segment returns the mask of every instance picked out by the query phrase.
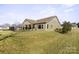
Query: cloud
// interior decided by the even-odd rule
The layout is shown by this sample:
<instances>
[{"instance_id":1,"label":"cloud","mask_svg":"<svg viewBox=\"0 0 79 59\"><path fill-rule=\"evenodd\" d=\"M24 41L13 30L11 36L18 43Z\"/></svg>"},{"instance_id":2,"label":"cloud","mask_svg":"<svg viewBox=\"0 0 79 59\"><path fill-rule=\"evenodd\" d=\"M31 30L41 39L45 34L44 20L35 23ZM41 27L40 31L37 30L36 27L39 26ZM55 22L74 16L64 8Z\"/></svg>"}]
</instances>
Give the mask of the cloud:
<instances>
[{"instance_id":1,"label":"cloud","mask_svg":"<svg viewBox=\"0 0 79 59\"><path fill-rule=\"evenodd\" d=\"M74 8L75 4L63 4L62 6L65 8L63 9L65 13L73 12L74 10Z\"/></svg>"},{"instance_id":2,"label":"cloud","mask_svg":"<svg viewBox=\"0 0 79 59\"><path fill-rule=\"evenodd\" d=\"M25 15L16 13L14 12L7 12L3 14L0 14L0 22L4 23L8 23L12 24L16 22L20 22L20 24L25 17Z\"/></svg>"},{"instance_id":3,"label":"cloud","mask_svg":"<svg viewBox=\"0 0 79 59\"><path fill-rule=\"evenodd\" d=\"M49 8L42 10L38 13L41 13L39 14L43 16L41 17L46 17L55 15L56 13L56 12L55 8Z\"/></svg>"},{"instance_id":4,"label":"cloud","mask_svg":"<svg viewBox=\"0 0 79 59\"><path fill-rule=\"evenodd\" d=\"M69 12L73 12L75 10L71 8L69 9L64 10L64 12L68 13Z\"/></svg>"},{"instance_id":5,"label":"cloud","mask_svg":"<svg viewBox=\"0 0 79 59\"><path fill-rule=\"evenodd\" d=\"M62 7L69 8L73 7L77 4L63 4Z\"/></svg>"}]
</instances>

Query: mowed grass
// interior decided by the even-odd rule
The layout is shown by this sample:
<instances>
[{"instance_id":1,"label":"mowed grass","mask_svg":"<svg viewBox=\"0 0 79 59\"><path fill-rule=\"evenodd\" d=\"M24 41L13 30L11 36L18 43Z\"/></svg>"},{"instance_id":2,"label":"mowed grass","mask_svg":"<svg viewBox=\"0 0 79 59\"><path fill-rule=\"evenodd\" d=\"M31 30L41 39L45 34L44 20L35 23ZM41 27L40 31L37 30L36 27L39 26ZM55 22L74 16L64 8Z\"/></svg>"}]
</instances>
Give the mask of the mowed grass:
<instances>
[{"instance_id":1,"label":"mowed grass","mask_svg":"<svg viewBox=\"0 0 79 59\"><path fill-rule=\"evenodd\" d=\"M16 32L8 31L0 31L0 40L2 40L15 33Z\"/></svg>"},{"instance_id":2,"label":"mowed grass","mask_svg":"<svg viewBox=\"0 0 79 59\"><path fill-rule=\"evenodd\" d=\"M23 54L23 53L28 54L63 54L61 53L66 54L78 54L79 52L79 30L72 30L72 31L66 34L62 34L52 31L28 31L20 32L16 32L16 34L12 35L14 36L9 37L4 40L1 40L0 43L0 53L7 53L14 54L12 53L16 54L14 53L20 54L18 53ZM11 32L9 33L13 33L15 32ZM7 31L5 34L8 33Z\"/></svg>"}]
</instances>

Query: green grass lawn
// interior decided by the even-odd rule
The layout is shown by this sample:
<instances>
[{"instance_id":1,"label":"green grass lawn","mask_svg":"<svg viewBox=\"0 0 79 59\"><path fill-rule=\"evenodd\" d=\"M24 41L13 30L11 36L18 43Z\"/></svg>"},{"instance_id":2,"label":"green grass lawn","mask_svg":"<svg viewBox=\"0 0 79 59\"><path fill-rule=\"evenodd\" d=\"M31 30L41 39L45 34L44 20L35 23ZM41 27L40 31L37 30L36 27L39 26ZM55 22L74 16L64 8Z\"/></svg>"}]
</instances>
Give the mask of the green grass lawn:
<instances>
[{"instance_id":1,"label":"green grass lawn","mask_svg":"<svg viewBox=\"0 0 79 59\"><path fill-rule=\"evenodd\" d=\"M47 32L49 31L45 32L47 31L30 31L20 32L16 32L17 33L12 36L7 38L0 41L0 53L18 53L16 54L22 53L26 53L37 54L41 54L39 53L44 54L56 54L60 53L58 54L62 53L66 54L64 53L68 54L66 53L70 54L75 53L73 54L78 54L79 52L79 30L73 30L67 34L62 34L55 32L51 31ZM6 31L1 33L4 33L3 37L5 35L9 35L13 33L15 33L10 31ZM1 35L0 39L2 37Z\"/></svg>"},{"instance_id":2,"label":"green grass lawn","mask_svg":"<svg viewBox=\"0 0 79 59\"><path fill-rule=\"evenodd\" d=\"M8 31L0 31L0 41L6 38L15 33L16 32Z\"/></svg>"}]
</instances>

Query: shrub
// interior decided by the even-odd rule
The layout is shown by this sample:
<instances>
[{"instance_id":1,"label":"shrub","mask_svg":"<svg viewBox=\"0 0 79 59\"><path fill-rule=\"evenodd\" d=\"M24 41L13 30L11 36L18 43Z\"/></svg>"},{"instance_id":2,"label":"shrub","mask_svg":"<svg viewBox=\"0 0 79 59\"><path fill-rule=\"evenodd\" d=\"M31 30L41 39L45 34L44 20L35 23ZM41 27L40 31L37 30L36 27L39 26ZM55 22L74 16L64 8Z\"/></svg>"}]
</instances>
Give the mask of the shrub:
<instances>
[{"instance_id":1,"label":"shrub","mask_svg":"<svg viewBox=\"0 0 79 59\"><path fill-rule=\"evenodd\" d=\"M1 33L0 36L2 35Z\"/></svg>"},{"instance_id":2,"label":"shrub","mask_svg":"<svg viewBox=\"0 0 79 59\"><path fill-rule=\"evenodd\" d=\"M62 29L60 28L56 28L55 31L61 33L62 31Z\"/></svg>"},{"instance_id":3,"label":"shrub","mask_svg":"<svg viewBox=\"0 0 79 59\"><path fill-rule=\"evenodd\" d=\"M71 31L71 29L72 27L70 22L66 22L66 21L61 25L63 26L62 31L62 33L66 33L70 31Z\"/></svg>"},{"instance_id":4,"label":"shrub","mask_svg":"<svg viewBox=\"0 0 79 59\"><path fill-rule=\"evenodd\" d=\"M66 33L70 31L71 31L72 27L71 23L70 22L66 22L66 21L62 24L62 28L56 28L55 31L61 33Z\"/></svg>"}]
</instances>

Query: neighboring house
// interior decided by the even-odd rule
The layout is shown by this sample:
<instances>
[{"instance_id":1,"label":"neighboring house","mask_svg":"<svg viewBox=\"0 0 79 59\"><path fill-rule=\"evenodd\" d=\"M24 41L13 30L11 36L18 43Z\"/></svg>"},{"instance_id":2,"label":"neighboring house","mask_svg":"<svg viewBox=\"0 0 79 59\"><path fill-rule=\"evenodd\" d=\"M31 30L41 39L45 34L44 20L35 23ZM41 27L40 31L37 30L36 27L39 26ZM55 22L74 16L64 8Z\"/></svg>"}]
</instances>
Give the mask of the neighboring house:
<instances>
[{"instance_id":1,"label":"neighboring house","mask_svg":"<svg viewBox=\"0 0 79 59\"><path fill-rule=\"evenodd\" d=\"M5 23L7 24L0 25L0 30L9 30L10 24L9 24Z\"/></svg>"},{"instance_id":2,"label":"neighboring house","mask_svg":"<svg viewBox=\"0 0 79 59\"><path fill-rule=\"evenodd\" d=\"M22 29L25 30L30 30L28 29L33 30L51 30L52 31L56 29L57 28L61 28L61 25L57 17L58 16L50 16L52 17L42 18L44 19L39 19L35 21L36 20L26 19L25 19L22 25Z\"/></svg>"},{"instance_id":3,"label":"neighboring house","mask_svg":"<svg viewBox=\"0 0 79 59\"><path fill-rule=\"evenodd\" d=\"M1 26L0 25L0 30L9 30L9 27Z\"/></svg>"},{"instance_id":4,"label":"neighboring house","mask_svg":"<svg viewBox=\"0 0 79 59\"><path fill-rule=\"evenodd\" d=\"M77 29L78 27L76 23L72 23L71 26L72 24L72 29Z\"/></svg>"}]
</instances>

